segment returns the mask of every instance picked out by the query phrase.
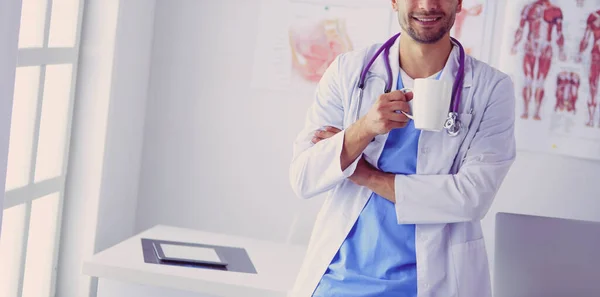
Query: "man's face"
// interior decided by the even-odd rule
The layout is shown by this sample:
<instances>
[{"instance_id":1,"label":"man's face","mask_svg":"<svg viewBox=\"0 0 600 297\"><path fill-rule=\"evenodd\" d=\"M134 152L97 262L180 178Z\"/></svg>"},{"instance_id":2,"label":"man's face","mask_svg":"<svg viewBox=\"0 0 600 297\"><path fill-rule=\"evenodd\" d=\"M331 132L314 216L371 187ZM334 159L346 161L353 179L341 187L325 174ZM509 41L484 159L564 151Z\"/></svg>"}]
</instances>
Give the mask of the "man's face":
<instances>
[{"instance_id":1,"label":"man's face","mask_svg":"<svg viewBox=\"0 0 600 297\"><path fill-rule=\"evenodd\" d=\"M456 15L461 10L462 0L392 0L394 10L398 12L398 17L401 28L415 40L419 42L429 44L437 42L445 36L451 29L454 23Z\"/></svg>"}]
</instances>

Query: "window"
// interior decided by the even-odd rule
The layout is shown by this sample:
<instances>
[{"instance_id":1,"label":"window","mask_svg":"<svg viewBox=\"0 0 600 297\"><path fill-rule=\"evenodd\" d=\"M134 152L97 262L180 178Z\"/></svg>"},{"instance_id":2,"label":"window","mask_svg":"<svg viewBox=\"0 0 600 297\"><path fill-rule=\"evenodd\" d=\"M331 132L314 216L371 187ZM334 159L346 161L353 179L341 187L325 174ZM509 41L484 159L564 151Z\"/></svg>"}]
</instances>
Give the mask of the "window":
<instances>
[{"instance_id":1,"label":"window","mask_svg":"<svg viewBox=\"0 0 600 297\"><path fill-rule=\"evenodd\" d=\"M23 0L19 37L19 47L10 135L3 221L0 244L0 297L49 297L54 295L56 281L55 276L61 225L61 218L70 136L72 112L79 48L79 38L84 0Z\"/></svg>"}]
</instances>

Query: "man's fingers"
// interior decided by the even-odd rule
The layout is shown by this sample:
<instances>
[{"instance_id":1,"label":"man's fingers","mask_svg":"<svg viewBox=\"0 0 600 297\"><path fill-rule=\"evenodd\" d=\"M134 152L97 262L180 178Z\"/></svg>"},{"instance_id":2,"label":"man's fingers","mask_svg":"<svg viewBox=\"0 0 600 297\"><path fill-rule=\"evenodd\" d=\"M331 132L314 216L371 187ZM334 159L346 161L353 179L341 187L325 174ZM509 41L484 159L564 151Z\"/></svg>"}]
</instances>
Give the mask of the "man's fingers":
<instances>
[{"instance_id":1,"label":"man's fingers","mask_svg":"<svg viewBox=\"0 0 600 297\"><path fill-rule=\"evenodd\" d=\"M312 137L312 142L316 144L317 143L322 140L325 139L329 138L342 131L334 127L326 127L324 131L323 130L319 130L315 132L313 138Z\"/></svg>"},{"instance_id":2,"label":"man's fingers","mask_svg":"<svg viewBox=\"0 0 600 297\"><path fill-rule=\"evenodd\" d=\"M315 137L320 138L320 140L324 139L329 138L340 132L341 130L337 128L329 126L327 126L320 130L316 131L314 135Z\"/></svg>"},{"instance_id":3,"label":"man's fingers","mask_svg":"<svg viewBox=\"0 0 600 297\"><path fill-rule=\"evenodd\" d=\"M389 112L386 116L390 121L402 123L406 123L410 120L407 116L400 112Z\"/></svg>"},{"instance_id":4,"label":"man's fingers","mask_svg":"<svg viewBox=\"0 0 600 297\"><path fill-rule=\"evenodd\" d=\"M403 101L394 101L384 105L384 110L382 111L389 111L393 112L398 111L403 111L408 113L412 112L411 111L410 105L407 102Z\"/></svg>"},{"instance_id":5,"label":"man's fingers","mask_svg":"<svg viewBox=\"0 0 600 297\"><path fill-rule=\"evenodd\" d=\"M411 109L409 103L404 101L394 101L386 104L382 110L382 115L384 118L395 122L406 123L410 120L406 115L402 113L402 111L411 114Z\"/></svg>"},{"instance_id":6,"label":"man's fingers","mask_svg":"<svg viewBox=\"0 0 600 297\"><path fill-rule=\"evenodd\" d=\"M337 133L341 131L341 130L335 127L330 126L326 126L325 125L324 130L328 132Z\"/></svg>"},{"instance_id":7,"label":"man's fingers","mask_svg":"<svg viewBox=\"0 0 600 297\"><path fill-rule=\"evenodd\" d=\"M338 133L324 131L317 131L316 133L315 131L315 136L319 138L326 139L324 138L329 138L333 136Z\"/></svg>"},{"instance_id":8,"label":"man's fingers","mask_svg":"<svg viewBox=\"0 0 600 297\"><path fill-rule=\"evenodd\" d=\"M380 97L382 101L407 101L405 93L399 90L398 90L385 94L381 95L381 97Z\"/></svg>"}]
</instances>

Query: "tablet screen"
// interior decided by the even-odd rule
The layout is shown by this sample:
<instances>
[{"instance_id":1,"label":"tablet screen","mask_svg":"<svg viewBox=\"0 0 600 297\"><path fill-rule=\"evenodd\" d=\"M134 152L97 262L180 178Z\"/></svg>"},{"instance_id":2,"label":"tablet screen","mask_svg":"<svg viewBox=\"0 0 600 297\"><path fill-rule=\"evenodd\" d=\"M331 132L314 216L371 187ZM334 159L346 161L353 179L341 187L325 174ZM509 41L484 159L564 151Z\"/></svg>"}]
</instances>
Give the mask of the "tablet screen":
<instances>
[{"instance_id":1,"label":"tablet screen","mask_svg":"<svg viewBox=\"0 0 600 297\"><path fill-rule=\"evenodd\" d=\"M216 252L215 249L211 248L192 246L187 246L167 244L160 244L163 253L166 258L173 258L178 259L199 261L206 262L222 262L222 261Z\"/></svg>"}]
</instances>

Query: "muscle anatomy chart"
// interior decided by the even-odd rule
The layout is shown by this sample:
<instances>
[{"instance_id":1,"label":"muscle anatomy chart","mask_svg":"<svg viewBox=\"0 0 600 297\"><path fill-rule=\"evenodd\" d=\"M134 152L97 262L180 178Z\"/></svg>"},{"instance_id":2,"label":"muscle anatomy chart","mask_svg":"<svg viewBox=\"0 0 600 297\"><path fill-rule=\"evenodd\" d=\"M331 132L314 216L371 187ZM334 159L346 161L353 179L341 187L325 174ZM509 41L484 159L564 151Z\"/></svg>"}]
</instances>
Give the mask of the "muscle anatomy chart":
<instances>
[{"instance_id":1,"label":"muscle anatomy chart","mask_svg":"<svg viewBox=\"0 0 600 297\"><path fill-rule=\"evenodd\" d=\"M561 60L564 61L566 57L564 50L564 39L562 27L563 19L562 10L558 7L551 4L549 0L539 0L525 6L522 11L518 29L516 31L514 44L511 53L516 54L518 50L517 47L523 39L526 26L529 31L526 38L524 47L525 51L523 61L523 70L525 78L525 83L523 87L523 98L524 106L521 118L526 119L529 117L531 97L535 91L534 120L540 120L540 112L541 104L544 98L545 81L547 77L552 63L553 51L553 40L559 47ZM558 38L554 41L552 37L554 30Z\"/></svg>"},{"instance_id":2,"label":"muscle anatomy chart","mask_svg":"<svg viewBox=\"0 0 600 297\"><path fill-rule=\"evenodd\" d=\"M577 112L576 111L576 103L577 101L580 83L580 76L575 72L564 71L559 73L557 78L556 93L556 100L555 111L565 111L573 113Z\"/></svg>"},{"instance_id":3,"label":"muscle anatomy chart","mask_svg":"<svg viewBox=\"0 0 600 297\"><path fill-rule=\"evenodd\" d=\"M518 147L522 150L553 153L584 158L600 159L600 116L598 116L598 85L600 74L600 0L516 0L507 2L506 15L503 25L503 37L500 69L511 76L513 80L516 99L516 133Z\"/></svg>"},{"instance_id":4,"label":"muscle anatomy chart","mask_svg":"<svg viewBox=\"0 0 600 297\"><path fill-rule=\"evenodd\" d=\"M587 103L589 118L586 124L587 126L592 127L596 124L595 117L597 109L598 87L600 72L600 10L592 12L587 19L585 32L580 44L579 55L577 59L578 61L582 61L582 57L588 48L591 47L591 60L589 74L588 73L590 96ZM590 46L590 40L592 45Z\"/></svg>"},{"instance_id":5,"label":"muscle anatomy chart","mask_svg":"<svg viewBox=\"0 0 600 297\"><path fill-rule=\"evenodd\" d=\"M384 42L391 36L390 27L390 18L391 6L386 2L375 0L262 0L262 12L259 18L259 28L257 44L255 51L252 86L256 88L312 92L325 71L339 54L365 47L373 43Z\"/></svg>"}]
</instances>

